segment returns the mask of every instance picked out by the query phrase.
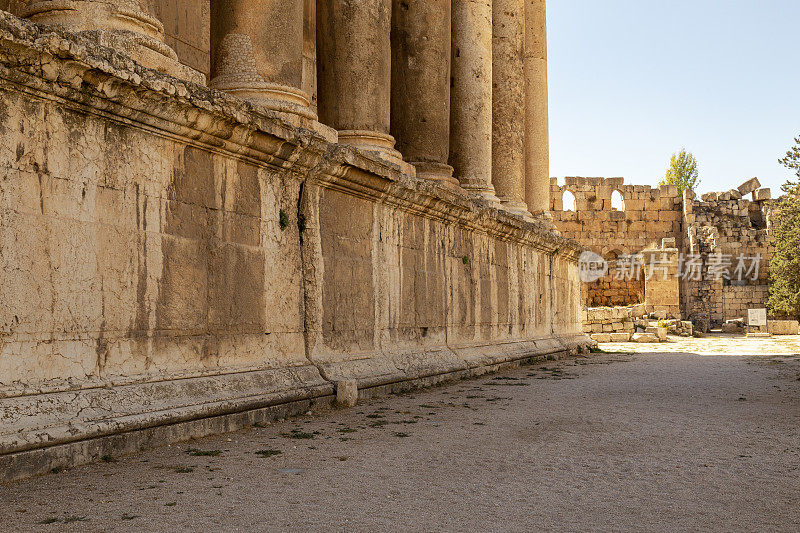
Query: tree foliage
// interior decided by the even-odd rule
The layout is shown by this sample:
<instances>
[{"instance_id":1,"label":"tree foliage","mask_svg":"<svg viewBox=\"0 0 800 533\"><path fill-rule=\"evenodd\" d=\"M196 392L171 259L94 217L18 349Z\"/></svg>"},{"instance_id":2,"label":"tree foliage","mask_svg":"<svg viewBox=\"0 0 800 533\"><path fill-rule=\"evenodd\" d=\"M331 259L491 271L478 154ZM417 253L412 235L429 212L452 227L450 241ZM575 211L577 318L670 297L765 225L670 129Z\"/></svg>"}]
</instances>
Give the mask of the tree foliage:
<instances>
[{"instance_id":1,"label":"tree foliage","mask_svg":"<svg viewBox=\"0 0 800 533\"><path fill-rule=\"evenodd\" d=\"M770 260L770 295L768 306L774 316L785 318L800 318L800 136L795 139L795 144L779 162L788 168L794 170L798 180L788 182L782 186L783 195L776 203L772 218L772 243L775 248Z\"/></svg>"},{"instance_id":2,"label":"tree foliage","mask_svg":"<svg viewBox=\"0 0 800 533\"><path fill-rule=\"evenodd\" d=\"M693 190L700 183L697 160L691 153L682 148L679 152L672 155L670 161L665 177L659 185L669 184L677 186L681 195L685 189Z\"/></svg>"}]
</instances>

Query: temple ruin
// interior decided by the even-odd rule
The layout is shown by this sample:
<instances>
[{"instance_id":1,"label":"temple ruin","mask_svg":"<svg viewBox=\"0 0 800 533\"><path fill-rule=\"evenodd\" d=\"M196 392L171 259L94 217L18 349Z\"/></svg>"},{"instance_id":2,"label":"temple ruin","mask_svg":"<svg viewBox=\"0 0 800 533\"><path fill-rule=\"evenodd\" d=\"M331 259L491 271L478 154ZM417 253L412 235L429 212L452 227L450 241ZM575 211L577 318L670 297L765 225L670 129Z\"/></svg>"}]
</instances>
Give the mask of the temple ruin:
<instances>
[{"instance_id":1,"label":"temple ruin","mask_svg":"<svg viewBox=\"0 0 800 533\"><path fill-rule=\"evenodd\" d=\"M547 68L544 0L295 0L4 0L0 2L0 243L0 409L0 480L13 479L161 444L232 429L339 401L479 374L530 358L557 357L584 349L591 341L581 332L580 244L555 231L550 209L547 121Z\"/></svg>"},{"instance_id":2,"label":"temple ruin","mask_svg":"<svg viewBox=\"0 0 800 533\"><path fill-rule=\"evenodd\" d=\"M761 187L757 178L745 181L738 188L719 193L708 193L699 198L689 189L681 195L673 184L656 187L625 184L623 178L593 178L567 177L561 187L555 179L551 180L551 208L556 226L563 235L576 240L609 262L609 269L605 276L584 286L583 297L587 307L622 307L645 303L645 311L665 318L690 320L697 330L705 332L728 321L746 317L749 309L767 307L770 249L771 191ZM621 275L622 267L619 262L638 260L638 270ZM660 262L657 273L652 266L656 261ZM609 321L619 322L611 313ZM585 319L588 325L596 320Z\"/></svg>"}]
</instances>

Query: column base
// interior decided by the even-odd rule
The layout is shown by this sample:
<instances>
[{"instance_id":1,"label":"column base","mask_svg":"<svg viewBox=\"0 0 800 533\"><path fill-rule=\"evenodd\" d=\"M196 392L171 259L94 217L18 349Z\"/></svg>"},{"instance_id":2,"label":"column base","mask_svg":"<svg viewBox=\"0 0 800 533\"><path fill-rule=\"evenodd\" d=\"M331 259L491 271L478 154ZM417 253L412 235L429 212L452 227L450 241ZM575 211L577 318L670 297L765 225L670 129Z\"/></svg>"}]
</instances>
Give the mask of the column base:
<instances>
[{"instance_id":1,"label":"column base","mask_svg":"<svg viewBox=\"0 0 800 533\"><path fill-rule=\"evenodd\" d=\"M256 78L245 74L241 76L219 76L211 80L208 86L262 106L270 110L299 116L314 121L319 119L310 107L310 100L306 93L296 88L279 84L266 82L258 76Z\"/></svg>"},{"instance_id":2,"label":"column base","mask_svg":"<svg viewBox=\"0 0 800 533\"><path fill-rule=\"evenodd\" d=\"M501 204L500 200L497 196L493 186L488 186L483 183L475 184L465 183L461 182L460 187L469 193L490 203L492 207L500 208Z\"/></svg>"},{"instance_id":3,"label":"column base","mask_svg":"<svg viewBox=\"0 0 800 533\"><path fill-rule=\"evenodd\" d=\"M159 20L138 8L134 2L129 6L117 5L89 0L43 0L31 3L23 10L22 16L36 23L47 25L78 33L101 46L111 48L124 53L144 67L152 69L174 77L202 85L206 82L205 75L179 62L176 52L163 42L164 28Z\"/></svg>"},{"instance_id":4,"label":"column base","mask_svg":"<svg viewBox=\"0 0 800 533\"><path fill-rule=\"evenodd\" d=\"M448 187L456 189L460 188L459 181L453 177L454 168L446 164L422 161L410 161L409 163L415 167L417 177L436 182Z\"/></svg>"},{"instance_id":5,"label":"column base","mask_svg":"<svg viewBox=\"0 0 800 533\"><path fill-rule=\"evenodd\" d=\"M534 219L528 210L527 205L522 201L505 198L500 198L501 208L502 209L512 214L523 217L525 219L530 221Z\"/></svg>"},{"instance_id":6,"label":"column base","mask_svg":"<svg viewBox=\"0 0 800 533\"><path fill-rule=\"evenodd\" d=\"M368 151L375 152L381 157L389 161L402 166L407 163L403 161L401 153L394 149L395 143L395 139L391 135L379 132L367 130L339 130L338 134L339 142Z\"/></svg>"}]
</instances>

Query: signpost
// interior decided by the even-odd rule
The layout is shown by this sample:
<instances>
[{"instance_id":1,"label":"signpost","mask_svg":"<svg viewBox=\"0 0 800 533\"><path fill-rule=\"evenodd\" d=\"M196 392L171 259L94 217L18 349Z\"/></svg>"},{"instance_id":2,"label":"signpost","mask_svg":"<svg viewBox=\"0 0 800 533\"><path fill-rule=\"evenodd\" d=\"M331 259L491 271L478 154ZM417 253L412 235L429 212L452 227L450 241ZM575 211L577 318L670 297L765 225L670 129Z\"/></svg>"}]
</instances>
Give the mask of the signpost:
<instances>
[{"instance_id":1,"label":"signpost","mask_svg":"<svg viewBox=\"0 0 800 533\"><path fill-rule=\"evenodd\" d=\"M767 309L748 309L748 335L767 336L769 335L767 327ZM753 331L753 329L757 329L757 331Z\"/></svg>"}]
</instances>

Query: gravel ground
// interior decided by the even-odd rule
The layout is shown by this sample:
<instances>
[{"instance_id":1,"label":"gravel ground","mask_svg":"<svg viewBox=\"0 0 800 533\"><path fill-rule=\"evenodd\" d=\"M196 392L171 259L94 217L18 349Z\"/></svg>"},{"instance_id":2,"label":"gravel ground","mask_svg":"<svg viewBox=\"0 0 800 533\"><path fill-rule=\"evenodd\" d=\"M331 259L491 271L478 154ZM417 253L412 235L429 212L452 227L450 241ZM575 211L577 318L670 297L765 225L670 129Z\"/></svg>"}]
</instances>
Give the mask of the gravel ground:
<instances>
[{"instance_id":1,"label":"gravel ground","mask_svg":"<svg viewBox=\"0 0 800 533\"><path fill-rule=\"evenodd\" d=\"M371 531L542 531L799 531L800 522L800 356L703 356L681 353L607 354L530 367L434 389L371 401L350 410L314 414L232 434L200 440L0 487L0 531L270 531L303 530Z\"/></svg>"}]
</instances>

